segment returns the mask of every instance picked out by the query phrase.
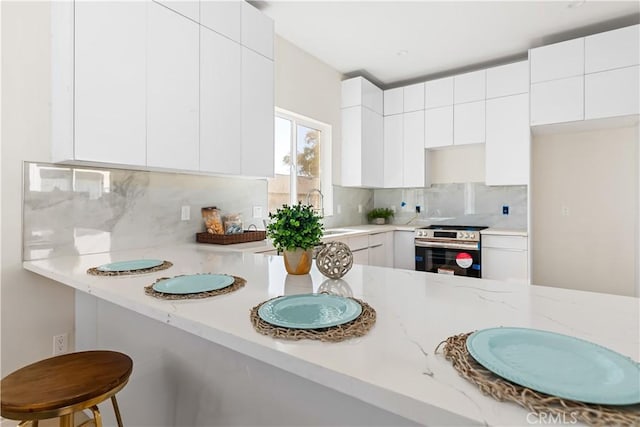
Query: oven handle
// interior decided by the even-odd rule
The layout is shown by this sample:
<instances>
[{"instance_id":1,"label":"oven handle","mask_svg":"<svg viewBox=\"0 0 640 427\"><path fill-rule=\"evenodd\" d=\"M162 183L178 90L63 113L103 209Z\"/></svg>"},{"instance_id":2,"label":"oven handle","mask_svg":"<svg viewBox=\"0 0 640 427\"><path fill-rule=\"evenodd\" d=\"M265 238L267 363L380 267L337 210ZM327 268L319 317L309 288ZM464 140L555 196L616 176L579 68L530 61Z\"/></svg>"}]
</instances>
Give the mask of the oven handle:
<instances>
[{"instance_id":1,"label":"oven handle","mask_svg":"<svg viewBox=\"0 0 640 427\"><path fill-rule=\"evenodd\" d=\"M442 242L431 242L415 240L415 247L438 248L460 249L469 250L479 250L479 243L464 243Z\"/></svg>"}]
</instances>

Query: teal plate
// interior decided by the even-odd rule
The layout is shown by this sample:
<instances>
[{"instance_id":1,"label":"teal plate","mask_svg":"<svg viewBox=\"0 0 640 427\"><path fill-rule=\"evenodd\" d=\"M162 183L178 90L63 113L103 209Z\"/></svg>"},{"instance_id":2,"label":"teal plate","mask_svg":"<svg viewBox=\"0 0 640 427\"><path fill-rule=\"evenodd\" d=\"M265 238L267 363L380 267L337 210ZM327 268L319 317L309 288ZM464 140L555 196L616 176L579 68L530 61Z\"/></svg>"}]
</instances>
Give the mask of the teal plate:
<instances>
[{"instance_id":1,"label":"teal plate","mask_svg":"<svg viewBox=\"0 0 640 427\"><path fill-rule=\"evenodd\" d=\"M99 266L97 270L104 272L115 272L132 271L146 269L156 267L161 265L165 262L163 260L151 259L141 259L137 260L132 260L116 262Z\"/></svg>"},{"instance_id":2,"label":"teal plate","mask_svg":"<svg viewBox=\"0 0 640 427\"><path fill-rule=\"evenodd\" d=\"M259 308L258 313L261 319L272 325L295 329L317 329L335 326L347 323L357 318L362 313L362 306L352 299L334 295L320 294L301 294L280 297L266 302Z\"/></svg>"},{"instance_id":3,"label":"teal plate","mask_svg":"<svg viewBox=\"0 0 640 427\"><path fill-rule=\"evenodd\" d=\"M478 331L469 336L466 343L468 351L475 360L492 372L512 382L540 392L559 397L593 404L616 405L628 405L640 403L640 364L623 355L596 344L570 336L534 329L504 327L487 329Z\"/></svg>"},{"instance_id":4,"label":"teal plate","mask_svg":"<svg viewBox=\"0 0 640 427\"><path fill-rule=\"evenodd\" d=\"M221 274L196 274L192 275L179 276L172 278L160 280L153 285L153 289L158 292L169 294L189 294L213 291L221 289L231 285L236 280L232 276Z\"/></svg>"}]
</instances>

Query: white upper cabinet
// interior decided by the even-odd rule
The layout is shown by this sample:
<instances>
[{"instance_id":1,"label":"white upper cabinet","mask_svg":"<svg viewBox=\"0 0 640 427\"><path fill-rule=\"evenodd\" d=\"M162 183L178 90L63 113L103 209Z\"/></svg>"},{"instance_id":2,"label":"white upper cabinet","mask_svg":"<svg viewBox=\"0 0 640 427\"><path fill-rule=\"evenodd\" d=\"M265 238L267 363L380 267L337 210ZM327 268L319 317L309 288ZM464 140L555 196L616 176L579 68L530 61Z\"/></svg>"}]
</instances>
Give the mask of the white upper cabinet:
<instances>
[{"instance_id":1,"label":"white upper cabinet","mask_svg":"<svg viewBox=\"0 0 640 427\"><path fill-rule=\"evenodd\" d=\"M403 88L403 112L411 112L415 111L424 110L425 106L424 98L425 96L425 86L423 82L418 84L414 84Z\"/></svg>"},{"instance_id":2,"label":"white upper cabinet","mask_svg":"<svg viewBox=\"0 0 640 427\"><path fill-rule=\"evenodd\" d=\"M640 66L633 66L614 70L585 75L584 79L585 99L585 119L603 118L621 116L636 114L640 114Z\"/></svg>"},{"instance_id":3,"label":"white upper cabinet","mask_svg":"<svg viewBox=\"0 0 640 427\"><path fill-rule=\"evenodd\" d=\"M530 89L531 105L530 125L538 125L576 121L583 120L584 116L584 89L583 91L584 80L583 76L574 77L532 84Z\"/></svg>"},{"instance_id":4,"label":"white upper cabinet","mask_svg":"<svg viewBox=\"0 0 640 427\"><path fill-rule=\"evenodd\" d=\"M415 111L404 114L403 133L404 140L403 149L403 162L402 166L403 176L403 187L425 187L425 172L424 123L425 117L423 111Z\"/></svg>"},{"instance_id":5,"label":"white upper cabinet","mask_svg":"<svg viewBox=\"0 0 640 427\"><path fill-rule=\"evenodd\" d=\"M386 188L397 188L403 186L403 169L404 147L404 114L399 114L384 117L384 186Z\"/></svg>"},{"instance_id":6,"label":"white upper cabinet","mask_svg":"<svg viewBox=\"0 0 640 427\"><path fill-rule=\"evenodd\" d=\"M367 108L363 108L362 112L363 116L363 133L366 144L363 148L361 162L362 160L362 185L369 187L382 187L384 183L383 178L384 155L383 136L383 116Z\"/></svg>"},{"instance_id":7,"label":"white upper cabinet","mask_svg":"<svg viewBox=\"0 0 640 427\"><path fill-rule=\"evenodd\" d=\"M398 88L390 89L384 91L384 114L385 116L402 113L404 110L404 91L402 87Z\"/></svg>"},{"instance_id":8,"label":"white upper cabinet","mask_svg":"<svg viewBox=\"0 0 640 427\"><path fill-rule=\"evenodd\" d=\"M179 15L163 6L153 2L148 4L147 80L147 166L197 171L199 167L199 30L198 24Z\"/></svg>"},{"instance_id":9,"label":"white upper cabinet","mask_svg":"<svg viewBox=\"0 0 640 427\"><path fill-rule=\"evenodd\" d=\"M246 176L262 176L269 177L274 175L274 122L275 118L274 111L274 66L273 61L243 46L242 51L242 117L242 157L242 174Z\"/></svg>"},{"instance_id":10,"label":"white upper cabinet","mask_svg":"<svg viewBox=\"0 0 640 427\"><path fill-rule=\"evenodd\" d=\"M529 92L529 61L522 61L488 69L486 73L486 81L487 99L490 99L505 96L525 93Z\"/></svg>"},{"instance_id":11,"label":"white upper cabinet","mask_svg":"<svg viewBox=\"0 0 640 427\"><path fill-rule=\"evenodd\" d=\"M186 17L195 21L196 22L200 22L200 1L176 0L153 0L156 2Z\"/></svg>"},{"instance_id":12,"label":"white upper cabinet","mask_svg":"<svg viewBox=\"0 0 640 427\"><path fill-rule=\"evenodd\" d=\"M637 65L640 64L640 24L589 36L585 38L585 73L592 73Z\"/></svg>"},{"instance_id":13,"label":"white upper cabinet","mask_svg":"<svg viewBox=\"0 0 640 427\"><path fill-rule=\"evenodd\" d=\"M530 157L529 153L530 141L529 112L529 98L527 94L522 94L486 100L486 129L485 166L486 176L485 181L487 185L529 185L529 173Z\"/></svg>"},{"instance_id":14,"label":"white upper cabinet","mask_svg":"<svg viewBox=\"0 0 640 427\"><path fill-rule=\"evenodd\" d=\"M453 105L454 101L454 77L447 77L439 79L425 82L425 108L427 109Z\"/></svg>"},{"instance_id":15,"label":"white upper cabinet","mask_svg":"<svg viewBox=\"0 0 640 427\"><path fill-rule=\"evenodd\" d=\"M367 80L362 77L355 77L341 82L342 86L341 99L341 108L345 108L353 106L363 106L381 115L383 114L383 91Z\"/></svg>"},{"instance_id":16,"label":"white upper cabinet","mask_svg":"<svg viewBox=\"0 0 640 427\"><path fill-rule=\"evenodd\" d=\"M566 78L584 74L584 38L581 38L532 49L529 52L531 79L531 83L541 82Z\"/></svg>"},{"instance_id":17,"label":"white upper cabinet","mask_svg":"<svg viewBox=\"0 0 640 427\"><path fill-rule=\"evenodd\" d=\"M445 106L447 107L434 108L425 110L425 148L432 148L448 146L453 144L453 134L454 130L453 121L453 106Z\"/></svg>"},{"instance_id":18,"label":"white upper cabinet","mask_svg":"<svg viewBox=\"0 0 640 427\"><path fill-rule=\"evenodd\" d=\"M52 124L54 128L60 127L67 136L58 140L58 135L53 136L55 142L70 146L61 157L55 156L53 161L68 160L78 160L130 165L144 165L146 157L145 145L146 135L145 111L146 51L146 4L142 2L75 2L75 60L71 49L69 64L75 64L75 77L73 68L56 68L57 64L53 64L54 72L66 74L58 76L68 82L68 94L72 93L71 88L75 84L74 101L60 106L61 98L53 98L53 120L69 116L68 124L75 123L75 145L72 133L65 130L66 126L58 122ZM60 151L60 147L53 147L53 152ZM73 39L68 46L73 49ZM56 8L65 6L57 3ZM73 20L69 24L73 30Z\"/></svg>"},{"instance_id":19,"label":"white upper cabinet","mask_svg":"<svg viewBox=\"0 0 640 427\"><path fill-rule=\"evenodd\" d=\"M454 103L457 104L477 101L484 100L486 96L486 70L480 70L478 71L472 72L454 76Z\"/></svg>"},{"instance_id":20,"label":"white upper cabinet","mask_svg":"<svg viewBox=\"0 0 640 427\"><path fill-rule=\"evenodd\" d=\"M201 171L229 174L241 174L241 139L242 135L241 116L242 107L241 102L241 55L242 49L240 45L217 33L206 28L201 28L200 33L200 154L199 158Z\"/></svg>"},{"instance_id":21,"label":"white upper cabinet","mask_svg":"<svg viewBox=\"0 0 640 427\"><path fill-rule=\"evenodd\" d=\"M238 0L230 0L204 1L200 1L200 21L202 25L223 35L235 41L240 42L241 36L240 26L241 24L241 11L242 1Z\"/></svg>"},{"instance_id":22,"label":"white upper cabinet","mask_svg":"<svg viewBox=\"0 0 640 427\"><path fill-rule=\"evenodd\" d=\"M485 100L481 101L454 105L454 145L481 143L485 142Z\"/></svg>"},{"instance_id":23,"label":"white upper cabinet","mask_svg":"<svg viewBox=\"0 0 640 427\"><path fill-rule=\"evenodd\" d=\"M241 2L241 37L242 45L251 49L270 59L273 59L274 31L274 24L272 19L262 13L257 9L246 2Z\"/></svg>"}]
</instances>

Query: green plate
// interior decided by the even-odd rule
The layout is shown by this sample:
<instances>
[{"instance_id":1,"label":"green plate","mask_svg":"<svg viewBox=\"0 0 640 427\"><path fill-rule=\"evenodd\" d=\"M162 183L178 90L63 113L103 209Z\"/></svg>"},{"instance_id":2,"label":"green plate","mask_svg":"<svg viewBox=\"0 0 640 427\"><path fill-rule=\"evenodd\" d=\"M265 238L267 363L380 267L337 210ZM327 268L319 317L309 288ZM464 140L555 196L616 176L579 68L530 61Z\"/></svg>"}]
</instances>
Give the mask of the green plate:
<instances>
[{"instance_id":1,"label":"green plate","mask_svg":"<svg viewBox=\"0 0 640 427\"><path fill-rule=\"evenodd\" d=\"M99 266L97 270L105 272L115 272L132 271L146 269L156 267L161 265L165 262L163 260L151 259L141 259L137 260L132 260L116 262Z\"/></svg>"},{"instance_id":2,"label":"green plate","mask_svg":"<svg viewBox=\"0 0 640 427\"><path fill-rule=\"evenodd\" d=\"M596 344L578 338L546 331L532 329L504 327L481 330L474 333L467 339L467 348L472 357L489 370L510 381L540 392L559 397L594 404L617 405L628 405L640 403L640 365L628 357Z\"/></svg>"},{"instance_id":3,"label":"green plate","mask_svg":"<svg viewBox=\"0 0 640 427\"><path fill-rule=\"evenodd\" d=\"M357 318L362 313L362 306L352 299L334 295L320 294L301 294L280 297L266 302L259 308L258 313L261 319L272 325L295 329L317 329L335 326L347 323Z\"/></svg>"},{"instance_id":4,"label":"green plate","mask_svg":"<svg viewBox=\"0 0 640 427\"><path fill-rule=\"evenodd\" d=\"M193 275L180 276L172 278L160 280L153 285L153 289L158 292L169 294L188 294L205 292L217 290L224 288L233 284L235 280L232 276L221 274L197 274Z\"/></svg>"}]
</instances>

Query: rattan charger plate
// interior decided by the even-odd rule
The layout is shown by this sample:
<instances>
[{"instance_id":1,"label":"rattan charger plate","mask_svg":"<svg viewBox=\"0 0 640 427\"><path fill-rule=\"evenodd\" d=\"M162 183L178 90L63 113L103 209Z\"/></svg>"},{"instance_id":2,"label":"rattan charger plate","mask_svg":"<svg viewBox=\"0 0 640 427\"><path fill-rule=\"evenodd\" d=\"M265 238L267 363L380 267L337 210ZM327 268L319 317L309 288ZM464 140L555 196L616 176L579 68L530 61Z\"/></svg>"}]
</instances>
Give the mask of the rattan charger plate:
<instances>
[{"instance_id":1,"label":"rattan charger plate","mask_svg":"<svg viewBox=\"0 0 640 427\"><path fill-rule=\"evenodd\" d=\"M345 324L336 326L318 329L297 329L275 326L261 319L258 313L259 308L264 304L278 297L265 301L252 308L250 312L250 319L254 328L258 333L275 338L287 340L297 340L306 339L317 340L325 342L339 342L353 338L361 337L367 334L375 324L376 320L376 313L375 309L365 302L355 298L350 298L359 303L362 307L362 313L354 320Z\"/></svg>"},{"instance_id":2,"label":"rattan charger plate","mask_svg":"<svg viewBox=\"0 0 640 427\"><path fill-rule=\"evenodd\" d=\"M589 404L547 395L513 383L496 375L479 364L469 353L466 346L466 340L473 333L466 333L447 338L438 347L442 346L443 353L446 359L452 362L454 369L463 377L477 386L485 394L490 396L499 401L506 401L515 403L536 414L543 414L556 416L560 419L580 421L593 426L640 426L640 405L622 406L610 406Z\"/></svg>"},{"instance_id":3,"label":"rattan charger plate","mask_svg":"<svg viewBox=\"0 0 640 427\"><path fill-rule=\"evenodd\" d=\"M168 261L164 261L163 263L157 266L153 267L134 270L112 271L104 271L97 269L100 267L95 267L87 269L87 274L97 276L121 276L134 275L145 274L163 270L168 269L174 265Z\"/></svg>"},{"instance_id":4,"label":"rattan charger plate","mask_svg":"<svg viewBox=\"0 0 640 427\"><path fill-rule=\"evenodd\" d=\"M200 299L207 298L230 293L238 290L245 286L247 280L238 276L230 275L235 279L232 284L223 288L215 290L188 294L170 294L157 291L152 287L159 281L169 279L168 277L159 278L153 283L147 286L145 286L144 291L146 295L165 300L179 300ZM179 275L174 277L180 277Z\"/></svg>"}]
</instances>

